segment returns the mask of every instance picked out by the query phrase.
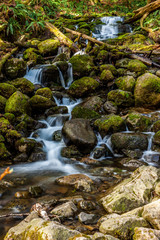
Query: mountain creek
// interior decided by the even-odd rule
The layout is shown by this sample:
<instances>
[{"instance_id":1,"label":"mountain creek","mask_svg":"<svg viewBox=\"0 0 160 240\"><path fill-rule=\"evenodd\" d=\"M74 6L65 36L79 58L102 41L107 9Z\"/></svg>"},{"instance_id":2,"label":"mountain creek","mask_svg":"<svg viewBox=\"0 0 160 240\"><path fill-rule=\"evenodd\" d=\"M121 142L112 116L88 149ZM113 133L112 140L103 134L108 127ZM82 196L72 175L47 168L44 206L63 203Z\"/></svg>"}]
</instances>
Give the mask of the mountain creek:
<instances>
[{"instance_id":1,"label":"mountain creek","mask_svg":"<svg viewBox=\"0 0 160 240\"><path fill-rule=\"evenodd\" d=\"M87 40L81 39L82 50L74 54L69 48L63 45L55 38L42 40L32 39L31 44L37 47L23 48L5 63L0 79L0 159L1 173L8 166L13 167L13 172L0 181L0 240L85 240L89 239L96 240L127 240L160 239L160 119L160 68L147 66L142 61L130 58L129 55L118 49L108 49L107 45L93 46ZM123 17L103 17L93 32L93 37L101 41L123 47L128 45L133 48L150 45L150 40L141 33L133 32L130 25L123 23ZM154 55L153 60L158 63L158 57ZM87 30L87 26L82 27Z\"/></svg>"}]
</instances>

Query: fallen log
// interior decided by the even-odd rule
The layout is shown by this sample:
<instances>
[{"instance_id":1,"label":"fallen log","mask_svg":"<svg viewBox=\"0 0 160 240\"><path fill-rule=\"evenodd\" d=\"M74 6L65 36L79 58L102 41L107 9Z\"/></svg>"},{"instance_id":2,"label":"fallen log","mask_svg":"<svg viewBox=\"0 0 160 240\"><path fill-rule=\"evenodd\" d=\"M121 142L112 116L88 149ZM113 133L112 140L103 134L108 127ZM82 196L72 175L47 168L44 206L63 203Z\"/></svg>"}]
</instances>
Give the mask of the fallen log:
<instances>
[{"instance_id":1,"label":"fallen log","mask_svg":"<svg viewBox=\"0 0 160 240\"><path fill-rule=\"evenodd\" d=\"M58 38L61 43L67 46L74 52L80 51L79 50L75 44L76 43L74 43L60 31L60 30L50 23L47 22L46 25L49 30L53 33L54 33L54 35Z\"/></svg>"},{"instance_id":2,"label":"fallen log","mask_svg":"<svg viewBox=\"0 0 160 240\"><path fill-rule=\"evenodd\" d=\"M18 47L15 48L11 50L12 51L3 56L1 60L0 61L0 73L1 75L2 68L4 64L11 56L13 54L18 50Z\"/></svg>"},{"instance_id":3,"label":"fallen log","mask_svg":"<svg viewBox=\"0 0 160 240\"><path fill-rule=\"evenodd\" d=\"M135 54L130 54L130 58L139 60L148 66L160 68L160 64L158 64L150 60L149 58L141 57Z\"/></svg>"},{"instance_id":4,"label":"fallen log","mask_svg":"<svg viewBox=\"0 0 160 240\"><path fill-rule=\"evenodd\" d=\"M158 9L160 9L160 0L156 0L158 1L152 2L150 3L145 6L138 9L134 11L135 15L132 17L124 21L124 23L131 23L138 20L139 19L145 14L148 13L150 13Z\"/></svg>"},{"instance_id":5,"label":"fallen log","mask_svg":"<svg viewBox=\"0 0 160 240\"><path fill-rule=\"evenodd\" d=\"M65 27L63 28L68 32L72 33L72 34L77 36L80 37L81 37L94 43L100 45L105 45L109 48L107 49L113 49L116 47L109 44L103 42L89 36L85 34L83 34L79 32L69 29Z\"/></svg>"}]
</instances>

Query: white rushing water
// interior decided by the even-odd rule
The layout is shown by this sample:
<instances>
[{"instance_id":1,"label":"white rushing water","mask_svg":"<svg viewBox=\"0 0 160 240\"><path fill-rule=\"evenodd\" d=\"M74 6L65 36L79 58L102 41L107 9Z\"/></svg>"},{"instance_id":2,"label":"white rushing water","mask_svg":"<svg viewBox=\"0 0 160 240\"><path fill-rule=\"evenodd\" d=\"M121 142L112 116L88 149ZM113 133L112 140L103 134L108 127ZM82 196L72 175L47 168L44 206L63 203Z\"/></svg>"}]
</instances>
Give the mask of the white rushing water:
<instances>
[{"instance_id":1,"label":"white rushing water","mask_svg":"<svg viewBox=\"0 0 160 240\"><path fill-rule=\"evenodd\" d=\"M95 28L94 33L93 31L92 36L99 40L105 40L109 38L115 38L120 34L124 33L128 33L132 31L131 26L128 24L123 24L124 20L124 18L122 17L117 17L113 16L115 17L102 17L101 20L103 24L97 25Z\"/></svg>"}]
</instances>

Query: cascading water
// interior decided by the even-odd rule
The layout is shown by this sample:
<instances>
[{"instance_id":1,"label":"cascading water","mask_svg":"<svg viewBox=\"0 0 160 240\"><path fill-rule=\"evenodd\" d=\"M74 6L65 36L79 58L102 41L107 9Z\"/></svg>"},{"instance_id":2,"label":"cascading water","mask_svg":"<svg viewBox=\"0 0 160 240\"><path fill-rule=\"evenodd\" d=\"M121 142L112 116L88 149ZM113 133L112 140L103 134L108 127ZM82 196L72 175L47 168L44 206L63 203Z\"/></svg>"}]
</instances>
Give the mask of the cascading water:
<instances>
[{"instance_id":1,"label":"cascading water","mask_svg":"<svg viewBox=\"0 0 160 240\"><path fill-rule=\"evenodd\" d=\"M99 40L105 40L109 38L116 38L119 34L131 32L131 28L130 25L126 24L123 24L124 20L124 18L122 17L102 17L101 20L103 24L101 24L96 26L94 32L92 33L95 38Z\"/></svg>"}]
</instances>

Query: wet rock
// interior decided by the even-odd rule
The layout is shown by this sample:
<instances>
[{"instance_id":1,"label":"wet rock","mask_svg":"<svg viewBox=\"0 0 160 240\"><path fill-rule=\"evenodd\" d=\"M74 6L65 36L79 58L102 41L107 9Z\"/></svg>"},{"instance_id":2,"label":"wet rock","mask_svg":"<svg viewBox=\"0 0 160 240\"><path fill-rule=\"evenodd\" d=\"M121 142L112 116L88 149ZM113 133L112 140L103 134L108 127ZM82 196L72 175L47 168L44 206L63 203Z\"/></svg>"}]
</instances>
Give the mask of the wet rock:
<instances>
[{"instance_id":1,"label":"wet rock","mask_svg":"<svg viewBox=\"0 0 160 240\"><path fill-rule=\"evenodd\" d=\"M81 212L78 216L79 221L82 223L87 225L88 224L96 224L98 221L100 217L99 215L93 214L88 214L84 212Z\"/></svg>"},{"instance_id":2,"label":"wet rock","mask_svg":"<svg viewBox=\"0 0 160 240\"><path fill-rule=\"evenodd\" d=\"M77 106L80 106L84 108L92 110L96 112L97 112L101 111L101 107L103 103L102 99L100 97L96 96L93 96L89 97Z\"/></svg>"},{"instance_id":3,"label":"wet rock","mask_svg":"<svg viewBox=\"0 0 160 240\"><path fill-rule=\"evenodd\" d=\"M157 132L156 132L153 138L153 143L159 146L160 146L160 131L159 131Z\"/></svg>"},{"instance_id":4,"label":"wet rock","mask_svg":"<svg viewBox=\"0 0 160 240\"><path fill-rule=\"evenodd\" d=\"M29 96L33 94L34 90L34 84L27 79L25 78L18 78L10 82L11 84L24 94L29 95Z\"/></svg>"},{"instance_id":5,"label":"wet rock","mask_svg":"<svg viewBox=\"0 0 160 240\"><path fill-rule=\"evenodd\" d=\"M151 131L155 132L155 133L159 131L160 131L160 120L159 120L154 123L153 124L151 128Z\"/></svg>"},{"instance_id":6,"label":"wet rock","mask_svg":"<svg viewBox=\"0 0 160 240\"><path fill-rule=\"evenodd\" d=\"M146 132L149 131L152 124L152 120L149 117L145 116L144 115L137 112L132 112L128 114L126 121L127 125L129 129L129 130L134 131Z\"/></svg>"},{"instance_id":7,"label":"wet rock","mask_svg":"<svg viewBox=\"0 0 160 240\"><path fill-rule=\"evenodd\" d=\"M67 145L75 145L80 151L81 152L85 153L89 153L93 148L95 145L97 140L95 135L92 129L88 120L82 119L78 118L80 119L73 119L66 122L65 123L62 129L62 134L64 141Z\"/></svg>"},{"instance_id":8,"label":"wet rock","mask_svg":"<svg viewBox=\"0 0 160 240\"><path fill-rule=\"evenodd\" d=\"M95 119L100 117L100 115L96 112L93 110L88 109L80 106L76 106L76 108L75 106L71 113L72 114L72 118L76 118L91 119Z\"/></svg>"},{"instance_id":9,"label":"wet rock","mask_svg":"<svg viewBox=\"0 0 160 240\"><path fill-rule=\"evenodd\" d=\"M136 60L130 60L127 67L128 69L129 70L133 72L135 72L139 74L139 75L144 73L145 71L146 69L147 71L147 66L143 63L141 61L134 59Z\"/></svg>"},{"instance_id":10,"label":"wet rock","mask_svg":"<svg viewBox=\"0 0 160 240\"><path fill-rule=\"evenodd\" d=\"M81 174L74 174L70 175L58 178L57 180L56 178L56 183L58 183L60 185L72 186L78 190L82 190L86 192L90 192L92 190L92 186L93 182L88 176Z\"/></svg>"},{"instance_id":11,"label":"wet rock","mask_svg":"<svg viewBox=\"0 0 160 240\"><path fill-rule=\"evenodd\" d=\"M44 65L42 70L41 77L41 84L45 87L52 87L58 84L60 84L59 77L59 72L57 66L53 65L44 66L46 65Z\"/></svg>"},{"instance_id":12,"label":"wet rock","mask_svg":"<svg viewBox=\"0 0 160 240\"><path fill-rule=\"evenodd\" d=\"M106 101L103 106L104 109L106 113L111 114L111 113L116 114L118 109L116 104L115 103L110 101Z\"/></svg>"},{"instance_id":13,"label":"wet rock","mask_svg":"<svg viewBox=\"0 0 160 240\"><path fill-rule=\"evenodd\" d=\"M54 197L50 195L46 195L41 197L40 196L37 200L45 209L49 209L54 207L56 205L57 201L58 200Z\"/></svg>"},{"instance_id":14,"label":"wet rock","mask_svg":"<svg viewBox=\"0 0 160 240\"><path fill-rule=\"evenodd\" d=\"M111 64L105 64L100 66L100 71L103 72L103 70L110 70L114 76L117 76L118 74L117 69Z\"/></svg>"},{"instance_id":15,"label":"wet rock","mask_svg":"<svg viewBox=\"0 0 160 240\"><path fill-rule=\"evenodd\" d=\"M16 115L16 116L26 113L30 114L30 106L28 101L28 97L20 92L21 91L15 91L17 92L13 93L7 101L6 103L5 110L6 113L12 113Z\"/></svg>"},{"instance_id":16,"label":"wet rock","mask_svg":"<svg viewBox=\"0 0 160 240\"><path fill-rule=\"evenodd\" d=\"M131 92L127 91L119 90L119 89L117 90L113 90L108 93L108 101L110 101L114 102L117 106L124 107L129 107L134 105L134 100L133 96Z\"/></svg>"},{"instance_id":17,"label":"wet rock","mask_svg":"<svg viewBox=\"0 0 160 240\"><path fill-rule=\"evenodd\" d=\"M68 108L65 106L54 106L56 107L52 107L48 109L45 111L45 115L46 117L56 114L63 114L68 113Z\"/></svg>"},{"instance_id":18,"label":"wet rock","mask_svg":"<svg viewBox=\"0 0 160 240\"><path fill-rule=\"evenodd\" d=\"M115 82L118 88L124 91L127 91L132 92L134 90L135 82L136 82L133 76L123 76L125 77L120 77L115 80Z\"/></svg>"},{"instance_id":19,"label":"wet rock","mask_svg":"<svg viewBox=\"0 0 160 240\"><path fill-rule=\"evenodd\" d=\"M128 157L126 150L135 150L139 149L139 150L143 151L147 149L148 145L148 140L147 136L143 134L133 133L113 133L111 137L111 141L114 151L115 149L118 153L122 153L121 152L127 155ZM141 153L142 156L142 151Z\"/></svg>"},{"instance_id":20,"label":"wet rock","mask_svg":"<svg viewBox=\"0 0 160 240\"><path fill-rule=\"evenodd\" d=\"M81 200L80 202L79 200L78 207L81 208L82 210L89 211L97 209L96 208L96 203L91 201Z\"/></svg>"},{"instance_id":21,"label":"wet rock","mask_svg":"<svg viewBox=\"0 0 160 240\"><path fill-rule=\"evenodd\" d=\"M153 74L149 73L146 73L144 74L138 78L135 87L135 93L134 91L135 103L137 107L142 106L148 108L158 107L160 103L160 93L159 95L160 89L160 78Z\"/></svg>"},{"instance_id":22,"label":"wet rock","mask_svg":"<svg viewBox=\"0 0 160 240\"><path fill-rule=\"evenodd\" d=\"M30 155L33 150L37 144L37 142L35 140L26 138L21 138L21 139L15 142L16 149L20 152L23 153L27 153L25 154Z\"/></svg>"},{"instance_id":23,"label":"wet rock","mask_svg":"<svg viewBox=\"0 0 160 240\"><path fill-rule=\"evenodd\" d=\"M85 96L91 92L93 92L99 85L99 84L95 79L88 77L84 77L80 79L73 82L69 88L69 93L71 96L79 98L80 97Z\"/></svg>"},{"instance_id":24,"label":"wet rock","mask_svg":"<svg viewBox=\"0 0 160 240\"><path fill-rule=\"evenodd\" d=\"M93 153L93 158L96 159L98 159L102 157L110 157L108 156L113 157L113 154L109 148L104 144L105 145L98 146L93 150L92 155Z\"/></svg>"},{"instance_id":25,"label":"wet rock","mask_svg":"<svg viewBox=\"0 0 160 240\"><path fill-rule=\"evenodd\" d=\"M59 142L60 141L62 140L62 135L61 130L58 130L54 132L52 136L52 140L55 141Z\"/></svg>"},{"instance_id":26,"label":"wet rock","mask_svg":"<svg viewBox=\"0 0 160 240\"><path fill-rule=\"evenodd\" d=\"M100 64L108 63L109 58L109 54L108 51L104 50L101 50L98 54L96 58L96 61Z\"/></svg>"},{"instance_id":27,"label":"wet rock","mask_svg":"<svg viewBox=\"0 0 160 240\"><path fill-rule=\"evenodd\" d=\"M117 115L106 115L102 117L101 118L96 120L94 123L95 126L98 127L99 132L104 136L111 133L125 130L126 127L125 126L124 120L119 116Z\"/></svg>"},{"instance_id":28,"label":"wet rock","mask_svg":"<svg viewBox=\"0 0 160 240\"><path fill-rule=\"evenodd\" d=\"M79 234L79 232L74 230L71 230L58 223L51 221L47 221L40 218L33 212L27 218L21 222L16 226L10 229L5 237L5 240L14 239L22 239L25 233L25 240L29 240L32 239L36 240L41 239L47 239L47 238L51 240L65 240L70 238L78 234Z\"/></svg>"},{"instance_id":29,"label":"wet rock","mask_svg":"<svg viewBox=\"0 0 160 240\"><path fill-rule=\"evenodd\" d=\"M49 56L52 55L56 55L58 50L59 45L60 47L60 42L57 40L52 39L48 39L44 41L42 41L42 42L38 44L38 48L41 54L47 56L45 55Z\"/></svg>"},{"instance_id":30,"label":"wet rock","mask_svg":"<svg viewBox=\"0 0 160 240\"><path fill-rule=\"evenodd\" d=\"M121 161L119 162L125 167L127 167L132 170L135 170L140 167L144 165L145 165L145 163L140 161L136 159L125 158Z\"/></svg>"},{"instance_id":31,"label":"wet rock","mask_svg":"<svg viewBox=\"0 0 160 240\"><path fill-rule=\"evenodd\" d=\"M69 61L72 65L73 69L73 73L74 79L76 79L86 76L88 76L93 69L94 69L94 65L92 57L91 57L87 55L76 55L72 57L71 57Z\"/></svg>"},{"instance_id":32,"label":"wet rock","mask_svg":"<svg viewBox=\"0 0 160 240\"><path fill-rule=\"evenodd\" d=\"M28 155L25 153L21 153L17 155L13 160L14 163L27 162L28 160Z\"/></svg>"},{"instance_id":33,"label":"wet rock","mask_svg":"<svg viewBox=\"0 0 160 240\"><path fill-rule=\"evenodd\" d=\"M44 111L44 110L49 108L55 106L55 103L51 100L45 97L38 95L34 95L29 101L29 103L32 109L32 111L39 113Z\"/></svg>"},{"instance_id":34,"label":"wet rock","mask_svg":"<svg viewBox=\"0 0 160 240\"><path fill-rule=\"evenodd\" d=\"M18 198L25 199L30 198L29 192L27 191L18 191L20 192L16 192L14 196L16 197L14 198Z\"/></svg>"},{"instance_id":35,"label":"wet rock","mask_svg":"<svg viewBox=\"0 0 160 240\"><path fill-rule=\"evenodd\" d=\"M1 113L4 112L7 99L0 95L0 111Z\"/></svg>"},{"instance_id":36,"label":"wet rock","mask_svg":"<svg viewBox=\"0 0 160 240\"><path fill-rule=\"evenodd\" d=\"M126 240L130 240L131 239L134 232L134 228L137 227L149 227L149 225L144 219L140 217L128 216L118 216L116 217L110 218L102 223L99 228L100 232L104 233L105 234L109 234L120 238L121 239Z\"/></svg>"},{"instance_id":37,"label":"wet rock","mask_svg":"<svg viewBox=\"0 0 160 240\"><path fill-rule=\"evenodd\" d=\"M143 166L139 168L134 172L133 173L130 178L124 180L119 184L115 187L113 188L112 192L100 200L101 201L103 206L107 212L112 213L112 212L119 213L123 213L144 205L150 201L152 190L158 178L159 174L159 170L153 167L149 166Z\"/></svg>"},{"instance_id":38,"label":"wet rock","mask_svg":"<svg viewBox=\"0 0 160 240\"><path fill-rule=\"evenodd\" d=\"M67 158L78 158L82 157L82 155L79 151L76 146L72 145L67 147L62 148L61 152L61 156Z\"/></svg>"},{"instance_id":39,"label":"wet rock","mask_svg":"<svg viewBox=\"0 0 160 240\"><path fill-rule=\"evenodd\" d=\"M68 62L66 61L59 61L55 62L55 65L59 68L62 73L65 79L67 76L66 75L68 68Z\"/></svg>"},{"instance_id":40,"label":"wet rock","mask_svg":"<svg viewBox=\"0 0 160 240\"><path fill-rule=\"evenodd\" d=\"M32 197L38 197L42 195L43 191L43 189L39 186L32 186L30 187L29 187L28 191Z\"/></svg>"},{"instance_id":41,"label":"wet rock","mask_svg":"<svg viewBox=\"0 0 160 240\"><path fill-rule=\"evenodd\" d=\"M103 71L100 76L100 81L103 85L107 85L107 83L113 81L114 79L114 77L111 71L109 70L103 70Z\"/></svg>"},{"instance_id":42,"label":"wet rock","mask_svg":"<svg viewBox=\"0 0 160 240\"><path fill-rule=\"evenodd\" d=\"M0 83L0 95L2 95L4 97L8 99L13 93L17 91L17 90L13 85L6 83Z\"/></svg>"},{"instance_id":43,"label":"wet rock","mask_svg":"<svg viewBox=\"0 0 160 240\"><path fill-rule=\"evenodd\" d=\"M7 78L12 79L14 79L18 77L23 77L25 75L26 71L26 62L22 59L14 58L12 58L7 60L4 66L4 72L7 77Z\"/></svg>"},{"instance_id":44,"label":"wet rock","mask_svg":"<svg viewBox=\"0 0 160 240\"><path fill-rule=\"evenodd\" d=\"M29 157L28 160L30 162L43 161L47 159L47 153L42 150L42 148L38 147L36 148L35 148Z\"/></svg>"},{"instance_id":45,"label":"wet rock","mask_svg":"<svg viewBox=\"0 0 160 240\"><path fill-rule=\"evenodd\" d=\"M128 58L124 58L116 61L116 66L115 64L116 68L127 68L128 66L129 61L130 63L130 59Z\"/></svg>"},{"instance_id":46,"label":"wet rock","mask_svg":"<svg viewBox=\"0 0 160 240\"><path fill-rule=\"evenodd\" d=\"M156 240L160 239L160 230L157 230L149 228L140 227L136 227L134 230L134 232L133 239L136 240Z\"/></svg>"},{"instance_id":47,"label":"wet rock","mask_svg":"<svg viewBox=\"0 0 160 240\"><path fill-rule=\"evenodd\" d=\"M75 204L71 201L68 202L63 204L59 206L58 206L51 211L51 213L59 216L65 218L73 217L76 213L78 210Z\"/></svg>"},{"instance_id":48,"label":"wet rock","mask_svg":"<svg viewBox=\"0 0 160 240\"><path fill-rule=\"evenodd\" d=\"M39 95L47 98L53 100L53 94L51 90L49 89L51 88L46 87L45 88L41 88L36 91L35 95Z\"/></svg>"},{"instance_id":49,"label":"wet rock","mask_svg":"<svg viewBox=\"0 0 160 240\"><path fill-rule=\"evenodd\" d=\"M60 61L67 61L68 59L67 60L67 55L65 53L61 53L59 54L54 58L53 63Z\"/></svg>"}]
</instances>

